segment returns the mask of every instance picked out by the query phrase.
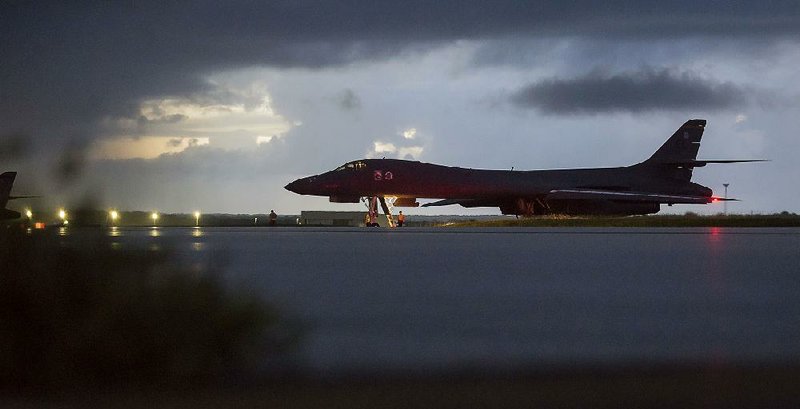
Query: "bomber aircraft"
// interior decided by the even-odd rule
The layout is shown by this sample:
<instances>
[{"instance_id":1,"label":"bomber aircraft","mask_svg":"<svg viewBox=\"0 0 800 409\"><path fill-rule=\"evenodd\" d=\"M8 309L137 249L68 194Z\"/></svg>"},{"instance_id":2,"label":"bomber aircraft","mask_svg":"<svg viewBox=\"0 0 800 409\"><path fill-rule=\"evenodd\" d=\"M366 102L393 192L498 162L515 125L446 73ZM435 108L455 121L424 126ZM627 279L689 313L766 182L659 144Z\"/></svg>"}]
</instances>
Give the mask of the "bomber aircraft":
<instances>
[{"instance_id":1,"label":"bomber aircraft","mask_svg":"<svg viewBox=\"0 0 800 409\"><path fill-rule=\"evenodd\" d=\"M706 120L694 119L686 122L647 160L627 167L520 171L508 170L486 170L445 166L414 161L391 159L363 159L347 163L329 172L296 180L285 186L286 190L305 195L328 196L331 202L356 203L365 197L374 204L378 198L391 224L391 216L385 198L394 198L393 206L416 207L420 198L441 200L425 204L422 207L458 204L464 207L497 207L506 215L530 216L548 214L585 215L638 215L658 213L661 204L706 204L721 200L736 200L716 197L710 188L691 182L693 169L713 163L755 162L763 160L696 160Z\"/></svg>"}]
</instances>

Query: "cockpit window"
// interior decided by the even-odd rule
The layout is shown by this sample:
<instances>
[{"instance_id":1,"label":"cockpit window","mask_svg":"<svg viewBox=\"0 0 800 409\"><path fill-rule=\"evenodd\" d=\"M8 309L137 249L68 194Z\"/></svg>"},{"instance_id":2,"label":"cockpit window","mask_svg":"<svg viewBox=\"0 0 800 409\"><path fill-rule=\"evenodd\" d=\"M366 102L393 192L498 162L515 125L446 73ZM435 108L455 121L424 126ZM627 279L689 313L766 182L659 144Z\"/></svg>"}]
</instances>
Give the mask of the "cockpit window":
<instances>
[{"instance_id":1,"label":"cockpit window","mask_svg":"<svg viewBox=\"0 0 800 409\"><path fill-rule=\"evenodd\" d=\"M349 170L358 170L365 169L367 164L361 161L355 161L357 162L353 162L347 163L336 169L336 171Z\"/></svg>"}]
</instances>

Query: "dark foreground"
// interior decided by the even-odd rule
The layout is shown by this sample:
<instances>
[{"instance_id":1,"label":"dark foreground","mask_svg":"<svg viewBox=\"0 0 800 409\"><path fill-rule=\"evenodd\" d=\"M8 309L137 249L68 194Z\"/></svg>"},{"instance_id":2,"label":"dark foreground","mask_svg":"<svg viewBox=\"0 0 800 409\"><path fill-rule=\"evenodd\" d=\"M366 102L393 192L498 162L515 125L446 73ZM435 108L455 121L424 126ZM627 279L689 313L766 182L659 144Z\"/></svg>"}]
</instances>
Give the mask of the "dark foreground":
<instances>
[{"instance_id":1,"label":"dark foreground","mask_svg":"<svg viewBox=\"0 0 800 409\"><path fill-rule=\"evenodd\" d=\"M797 229L612 229L597 228L417 229L276 229L244 228L75 229L0 234L0 407L378 407L800 407L800 303L797 298L800 233Z\"/></svg>"},{"instance_id":2,"label":"dark foreground","mask_svg":"<svg viewBox=\"0 0 800 409\"><path fill-rule=\"evenodd\" d=\"M589 408L643 407L660 408L790 408L800 406L800 366L758 367L670 366L654 367L587 368L582 370L555 370L491 375L471 374L385 376L326 379L293 377L238 387L160 392L155 391L82 393L74 393L48 397L34 396L1 399L0 406L6 408L72 408L93 407L126 408L248 408L257 407L296 408L524 408L532 407Z\"/></svg>"}]
</instances>

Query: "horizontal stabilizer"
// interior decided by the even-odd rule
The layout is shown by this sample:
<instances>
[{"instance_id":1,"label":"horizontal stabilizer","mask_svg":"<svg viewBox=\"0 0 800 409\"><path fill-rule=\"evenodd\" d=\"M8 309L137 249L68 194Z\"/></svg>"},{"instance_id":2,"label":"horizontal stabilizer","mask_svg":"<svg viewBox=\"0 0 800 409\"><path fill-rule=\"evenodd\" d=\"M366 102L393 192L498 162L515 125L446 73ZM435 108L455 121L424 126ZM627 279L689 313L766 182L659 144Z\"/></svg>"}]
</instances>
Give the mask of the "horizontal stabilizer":
<instances>
[{"instance_id":1,"label":"horizontal stabilizer","mask_svg":"<svg viewBox=\"0 0 800 409\"><path fill-rule=\"evenodd\" d=\"M721 164L736 163L759 162L766 162L770 160L758 159L748 159L746 160L696 160L681 162L673 162L663 163L666 165L676 166L680 166L688 168L703 167L709 164Z\"/></svg>"},{"instance_id":2,"label":"horizontal stabilizer","mask_svg":"<svg viewBox=\"0 0 800 409\"><path fill-rule=\"evenodd\" d=\"M646 202L675 204L679 203L684 204L706 204L711 202L711 198L703 196L673 195L644 192L633 192L629 191L625 192L594 189L563 189L559 190L551 190L545 200L608 200L638 202Z\"/></svg>"}]
</instances>

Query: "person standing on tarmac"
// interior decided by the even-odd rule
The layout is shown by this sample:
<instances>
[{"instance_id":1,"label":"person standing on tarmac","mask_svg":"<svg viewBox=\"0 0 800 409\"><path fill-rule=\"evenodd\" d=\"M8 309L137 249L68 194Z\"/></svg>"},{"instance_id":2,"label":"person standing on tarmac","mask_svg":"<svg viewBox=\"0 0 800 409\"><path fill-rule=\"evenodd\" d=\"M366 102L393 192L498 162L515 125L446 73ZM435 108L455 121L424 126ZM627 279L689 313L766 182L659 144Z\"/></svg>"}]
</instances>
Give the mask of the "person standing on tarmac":
<instances>
[{"instance_id":1,"label":"person standing on tarmac","mask_svg":"<svg viewBox=\"0 0 800 409\"><path fill-rule=\"evenodd\" d=\"M397 222L398 227L403 227L405 218L405 216L401 210L398 215L398 220L397 218L398 224Z\"/></svg>"},{"instance_id":2,"label":"person standing on tarmac","mask_svg":"<svg viewBox=\"0 0 800 409\"><path fill-rule=\"evenodd\" d=\"M271 210L269 216L269 225L272 226L276 226L277 222L277 214L273 211L275 210Z\"/></svg>"}]
</instances>

